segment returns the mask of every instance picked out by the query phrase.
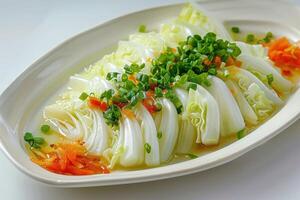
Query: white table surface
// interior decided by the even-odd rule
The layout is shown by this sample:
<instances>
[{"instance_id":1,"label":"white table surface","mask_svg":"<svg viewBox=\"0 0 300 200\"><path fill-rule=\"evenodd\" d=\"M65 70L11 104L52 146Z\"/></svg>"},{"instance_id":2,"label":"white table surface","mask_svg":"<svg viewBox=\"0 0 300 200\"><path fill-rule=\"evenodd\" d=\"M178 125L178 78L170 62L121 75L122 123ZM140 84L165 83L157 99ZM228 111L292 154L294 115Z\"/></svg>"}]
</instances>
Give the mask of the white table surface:
<instances>
[{"instance_id":1,"label":"white table surface","mask_svg":"<svg viewBox=\"0 0 300 200\"><path fill-rule=\"evenodd\" d=\"M146 200L163 199L170 199L174 200L181 199L224 199L300 199L299 185L300 181L300 120L279 135L262 146L227 164L207 171L187 176L160 181L118 186L71 189L62 189L45 186L32 180L17 170L8 160L1 151L0 156L0 199L7 200L20 200L24 199L37 200L55 200L116 199L129 200L140 199ZM136 0L126 1L122 0L96 1L55 0L49 1L30 0L24 1L7 0L7 1L0 0L0 93L4 90L22 71L36 59L61 42L77 33L117 16L136 10L177 1L167 0L158 0L146 1Z\"/></svg>"}]
</instances>

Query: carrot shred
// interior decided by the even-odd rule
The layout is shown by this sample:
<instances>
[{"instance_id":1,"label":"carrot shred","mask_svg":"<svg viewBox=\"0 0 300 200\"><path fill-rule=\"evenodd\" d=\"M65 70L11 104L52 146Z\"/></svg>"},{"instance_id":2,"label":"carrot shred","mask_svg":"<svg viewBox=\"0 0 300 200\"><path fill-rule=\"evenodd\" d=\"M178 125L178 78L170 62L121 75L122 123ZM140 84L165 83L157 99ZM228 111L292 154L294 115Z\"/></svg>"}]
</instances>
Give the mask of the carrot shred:
<instances>
[{"instance_id":1,"label":"carrot shred","mask_svg":"<svg viewBox=\"0 0 300 200\"><path fill-rule=\"evenodd\" d=\"M269 48L268 57L274 62L277 67L281 68L281 73L286 76L291 76L294 69L300 69L300 48L298 44L292 44L286 37L282 37L276 40L275 40L266 46Z\"/></svg>"},{"instance_id":2,"label":"carrot shred","mask_svg":"<svg viewBox=\"0 0 300 200\"><path fill-rule=\"evenodd\" d=\"M32 161L44 168L52 172L60 174L71 175L86 175L106 173L110 173L109 169L106 166L102 161L102 158L99 156L88 155L86 150L81 144L75 143L60 143L53 146L52 151L44 154L47 156L40 157L32 155L31 157Z\"/></svg>"}]
</instances>

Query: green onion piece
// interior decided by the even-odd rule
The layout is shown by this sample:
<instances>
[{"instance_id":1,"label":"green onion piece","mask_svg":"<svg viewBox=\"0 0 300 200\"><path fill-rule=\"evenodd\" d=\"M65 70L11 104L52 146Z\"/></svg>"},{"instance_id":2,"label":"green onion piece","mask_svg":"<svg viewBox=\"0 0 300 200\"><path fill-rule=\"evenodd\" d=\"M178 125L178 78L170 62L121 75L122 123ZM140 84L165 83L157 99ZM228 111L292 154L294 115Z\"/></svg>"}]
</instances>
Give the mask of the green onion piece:
<instances>
[{"instance_id":1,"label":"green onion piece","mask_svg":"<svg viewBox=\"0 0 300 200\"><path fill-rule=\"evenodd\" d=\"M255 40L255 35L253 34L248 34L246 37L246 42L249 43L253 43Z\"/></svg>"},{"instance_id":2,"label":"green onion piece","mask_svg":"<svg viewBox=\"0 0 300 200\"><path fill-rule=\"evenodd\" d=\"M42 145L46 142L45 141L42 137L34 137L32 133L28 132L26 132L24 136L24 141L26 141L30 146L31 147L36 148L34 149L39 149L41 146Z\"/></svg>"},{"instance_id":3,"label":"green onion piece","mask_svg":"<svg viewBox=\"0 0 300 200\"><path fill-rule=\"evenodd\" d=\"M84 92L83 91L79 97L80 100L84 101L90 96L86 93Z\"/></svg>"},{"instance_id":4,"label":"green onion piece","mask_svg":"<svg viewBox=\"0 0 300 200\"><path fill-rule=\"evenodd\" d=\"M208 74L213 75L217 75L217 71L216 68L211 68L208 70Z\"/></svg>"},{"instance_id":5,"label":"green onion piece","mask_svg":"<svg viewBox=\"0 0 300 200\"><path fill-rule=\"evenodd\" d=\"M157 134L157 138L160 139L162 138L162 132L160 130Z\"/></svg>"},{"instance_id":6,"label":"green onion piece","mask_svg":"<svg viewBox=\"0 0 300 200\"><path fill-rule=\"evenodd\" d=\"M245 129L243 129L237 132L237 138L240 139L244 137Z\"/></svg>"},{"instance_id":7,"label":"green onion piece","mask_svg":"<svg viewBox=\"0 0 300 200\"><path fill-rule=\"evenodd\" d=\"M198 156L194 154L190 153L188 153L187 156L192 159L194 159L198 158Z\"/></svg>"},{"instance_id":8,"label":"green onion piece","mask_svg":"<svg viewBox=\"0 0 300 200\"><path fill-rule=\"evenodd\" d=\"M111 105L103 114L103 116L106 121L106 123L112 126L118 126L118 123L121 116L121 113L119 107L115 105Z\"/></svg>"},{"instance_id":9,"label":"green onion piece","mask_svg":"<svg viewBox=\"0 0 300 200\"><path fill-rule=\"evenodd\" d=\"M149 154L151 151L151 145L149 143L145 143L144 147L145 151Z\"/></svg>"},{"instance_id":10,"label":"green onion piece","mask_svg":"<svg viewBox=\"0 0 300 200\"><path fill-rule=\"evenodd\" d=\"M107 102L113 97L114 91L113 89L110 89L105 91L101 94L100 98L101 100L106 99Z\"/></svg>"},{"instance_id":11,"label":"green onion piece","mask_svg":"<svg viewBox=\"0 0 300 200\"><path fill-rule=\"evenodd\" d=\"M239 27L232 27L231 30L233 33L239 33L240 31Z\"/></svg>"},{"instance_id":12,"label":"green onion piece","mask_svg":"<svg viewBox=\"0 0 300 200\"><path fill-rule=\"evenodd\" d=\"M45 124L41 126L40 130L44 133L48 133L50 130L50 126L46 124Z\"/></svg>"},{"instance_id":13,"label":"green onion piece","mask_svg":"<svg viewBox=\"0 0 300 200\"><path fill-rule=\"evenodd\" d=\"M145 33L146 31L146 26L144 25L140 25L138 31L142 33Z\"/></svg>"},{"instance_id":14,"label":"green onion piece","mask_svg":"<svg viewBox=\"0 0 300 200\"><path fill-rule=\"evenodd\" d=\"M155 95L155 97L159 97L158 98L163 96L163 93L161 88L157 87L156 87L154 91Z\"/></svg>"},{"instance_id":15,"label":"green onion piece","mask_svg":"<svg viewBox=\"0 0 300 200\"><path fill-rule=\"evenodd\" d=\"M268 84L271 85L274 80L273 74L268 74L266 77L268 81Z\"/></svg>"},{"instance_id":16,"label":"green onion piece","mask_svg":"<svg viewBox=\"0 0 300 200\"><path fill-rule=\"evenodd\" d=\"M188 85L187 90L189 91L191 89L196 90L197 88L197 84L193 83L192 83Z\"/></svg>"},{"instance_id":17,"label":"green onion piece","mask_svg":"<svg viewBox=\"0 0 300 200\"><path fill-rule=\"evenodd\" d=\"M188 80L188 76L189 75L185 74L179 78L178 81L175 82L175 87L179 87L184 85Z\"/></svg>"},{"instance_id":18,"label":"green onion piece","mask_svg":"<svg viewBox=\"0 0 300 200\"><path fill-rule=\"evenodd\" d=\"M183 106L182 102L180 100L172 90L168 90L166 94L165 93L165 97L169 99L174 105L176 108L178 114L180 114L182 112Z\"/></svg>"}]
</instances>

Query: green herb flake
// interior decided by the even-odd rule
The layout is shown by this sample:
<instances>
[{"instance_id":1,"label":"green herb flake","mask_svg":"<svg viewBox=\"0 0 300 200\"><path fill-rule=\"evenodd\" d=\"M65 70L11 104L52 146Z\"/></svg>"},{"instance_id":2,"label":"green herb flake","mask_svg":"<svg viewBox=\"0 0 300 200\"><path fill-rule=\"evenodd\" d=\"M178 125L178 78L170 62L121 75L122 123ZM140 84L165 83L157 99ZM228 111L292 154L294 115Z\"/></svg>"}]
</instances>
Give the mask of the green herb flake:
<instances>
[{"instance_id":1,"label":"green herb flake","mask_svg":"<svg viewBox=\"0 0 300 200\"><path fill-rule=\"evenodd\" d=\"M26 132L24 136L24 141L26 141L30 146L31 147L35 148L36 149L42 148L41 147L41 145L45 144L45 140L41 137L37 137L33 136L33 134L29 132Z\"/></svg>"},{"instance_id":2,"label":"green herb flake","mask_svg":"<svg viewBox=\"0 0 300 200\"><path fill-rule=\"evenodd\" d=\"M269 85L271 85L274 80L273 74L268 74L266 77Z\"/></svg>"},{"instance_id":3,"label":"green herb flake","mask_svg":"<svg viewBox=\"0 0 300 200\"><path fill-rule=\"evenodd\" d=\"M157 97L158 98L163 96L163 92L161 88L157 87L156 87L154 91L155 95L155 97Z\"/></svg>"},{"instance_id":4,"label":"green herb flake","mask_svg":"<svg viewBox=\"0 0 300 200\"><path fill-rule=\"evenodd\" d=\"M196 90L197 88L197 84L193 83L192 83L188 85L187 90L189 91L191 89Z\"/></svg>"},{"instance_id":5,"label":"green herb flake","mask_svg":"<svg viewBox=\"0 0 300 200\"><path fill-rule=\"evenodd\" d=\"M151 151L151 145L149 143L145 143L144 146L145 151L149 154Z\"/></svg>"},{"instance_id":6,"label":"green herb flake","mask_svg":"<svg viewBox=\"0 0 300 200\"><path fill-rule=\"evenodd\" d=\"M263 38L263 40L265 43L269 43L273 37L273 33L271 32L267 32L266 36Z\"/></svg>"},{"instance_id":7,"label":"green herb flake","mask_svg":"<svg viewBox=\"0 0 300 200\"><path fill-rule=\"evenodd\" d=\"M101 94L100 98L101 100L106 99L107 102L113 97L114 93L115 93L113 89L110 89L105 91Z\"/></svg>"},{"instance_id":8,"label":"green herb flake","mask_svg":"<svg viewBox=\"0 0 300 200\"><path fill-rule=\"evenodd\" d=\"M82 92L80 96L79 97L80 100L85 101L89 96L86 92Z\"/></svg>"},{"instance_id":9,"label":"green herb flake","mask_svg":"<svg viewBox=\"0 0 300 200\"><path fill-rule=\"evenodd\" d=\"M199 157L198 156L194 154L191 153L187 153L189 154L185 154L191 159L195 159Z\"/></svg>"},{"instance_id":10,"label":"green herb flake","mask_svg":"<svg viewBox=\"0 0 300 200\"><path fill-rule=\"evenodd\" d=\"M240 31L239 27L232 27L231 30L233 33L239 33Z\"/></svg>"},{"instance_id":11,"label":"green herb flake","mask_svg":"<svg viewBox=\"0 0 300 200\"><path fill-rule=\"evenodd\" d=\"M254 43L255 41L255 35L253 34L248 34L246 37L246 42L249 43Z\"/></svg>"},{"instance_id":12,"label":"green herb flake","mask_svg":"<svg viewBox=\"0 0 300 200\"><path fill-rule=\"evenodd\" d=\"M45 133L49 133L50 129L50 126L46 124L43 124L40 129L41 131L41 132Z\"/></svg>"},{"instance_id":13,"label":"green herb flake","mask_svg":"<svg viewBox=\"0 0 300 200\"><path fill-rule=\"evenodd\" d=\"M240 139L244 137L246 135L244 135L245 133L245 129L243 129L237 132L237 139Z\"/></svg>"},{"instance_id":14,"label":"green herb flake","mask_svg":"<svg viewBox=\"0 0 300 200\"><path fill-rule=\"evenodd\" d=\"M106 121L106 123L112 126L118 126L119 120L121 116L121 112L118 106L115 105L111 105L103 114L103 116Z\"/></svg>"},{"instance_id":15,"label":"green herb flake","mask_svg":"<svg viewBox=\"0 0 300 200\"><path fill-rule=\"evenodd\" d=\"M142 33L144 33L148 30L146 30L146 26L142 24L142 25L139 26L138 31Z\"/></svg>"},{"instance_id":16,"label":"green herb flake","mask_svg":"<svg viewBox=\"0 0 300 200\"><path fill-rule=\"evenodd\" d=\"M160 139L162 138L162 132L160 130L157 134L157 138Z\"/></svg>"}]
</instances>

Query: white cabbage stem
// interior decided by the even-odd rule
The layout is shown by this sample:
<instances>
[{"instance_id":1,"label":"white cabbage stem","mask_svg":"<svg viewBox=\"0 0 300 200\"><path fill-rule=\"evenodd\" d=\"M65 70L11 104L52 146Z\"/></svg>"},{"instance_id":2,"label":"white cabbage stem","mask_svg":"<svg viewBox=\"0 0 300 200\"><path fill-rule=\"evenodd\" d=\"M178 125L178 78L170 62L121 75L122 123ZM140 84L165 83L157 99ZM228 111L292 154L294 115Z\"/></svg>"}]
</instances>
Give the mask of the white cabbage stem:
<instances>
[{"instance_id":1,"label":"white cabbage stem","mask_svg":"<svg viewBox=\"0 0 300 200\"><path fill-rule=\"evenodd\" d=\"M121 154L120 160L120 164L125 167L127 167L138 166L142 164L144 160L144 150L143 143L144 145L141 129L136 119L132 119L126 118L120 123L123 123L124 132L123 130L124 138L124 144L123 142L124 153Z\"/></svg>"},{"instance_id":2,"label":"white cabbage stem","mask_svg":"<svg viewBox=\"0 0 300 200\"><path fill-rule=\"evenodd\" d=\"M158 130L161 134L161 138L159 140L160 158L161 162L167 162L171 157L175 147L177 141L178 135L178 115L175 107L171 101L165 98L161 98L160 101L162 105L161 118L160 124Z\"/></svg>"},{"instance_id":3,"label":"white cabbage stem","mask_svg":"<svg viewBox=\"0 0 300 200\"><path fill-rule=\"evenodd\" d=\"M254 125L258 123L258 118L256 114L253 110L251 106L243 94L240 88L234 82L230 80L226 80L226 84L232 93L239 106L241 112L246 122L252 125Z\"/></svg>"},{"instance_id":4,"label":"white cabbage stem","mask_svg":"<svg viewBox=\"0 0 300 200\"><path fill-rule=\"evenodd\" d=\"M145 164L148 166L156 166L160 164L160 158L159 145L157 135L157 131L155 123L151 115L145 107L141 104L139 104L135 109L136 116L139 121L141 125L141 128L144 139L144 146L149 144L150 149L148 153L145 149Z\"/></svg>"},{"instance_id":5,"label":"white cabbage stem","mask_svg":"<svg viewBox=\"0 0 300 200\"><path fill-rule=\"evenodd\" d=\"M220 110L221 120L220 129L221 127L221 135L226 136L235 134L239 131L245 128L245 125L244 120L237 103L236 102L230 91L224 82L220 79L216 77L212 76L210 79L211 85L205 88L207 88L207 89L212 95L216 100L218 104Z\"/></svg>"},{"instance_id":6,"label":"white cabbage stem","mask_svg":"<svg viewBox=\"0 0 300 200\"><path fill-rule=\"evenodd\" d=\"M263 74L263 75L268 76L266 75L272 74L273 76L273 80L271 86L276 89L276 90L281 92L284 93L290 92L293 87L293 84L282 76L278 70L273 66L272 65L269 61L265 59L260 57L256 57L249 55L241 55L237 58L242 61L242 65L241 67L245 69L251 69Z\"/></svg>"},{"instance_id":7,"label":"white cabbage stem","mask_svg":"<svg viewBox=\"0 0 300 200\"><path fill-rule=\"evenodd\" d=\"M189 94L186 112L186 115L196 129L197 133L196 143L201 143L205 145L214 145L219 142L220 132L220 116L218 104L214 98L206 89L199 85L198 84L196 90L190 89Z\"/></svg>"},{"instance_id":8,"label":"white cabbage stem","mask_svg":"<svg viewBox=\"0 0 300 200\"><path fill-rule=\"evenodd\" d=\"M188 101L188 92L183 89L177 88L176 87L175 92L182 103L183 105L183 111L182 115L179 116L179 132L178 141L176 147L176 152L179 153L183 154L190 153L191 150L196 141L196 133L195 129L190 120L186 117L185 118L186 112L186 108Z\"/></svg>"}]
</instances>

